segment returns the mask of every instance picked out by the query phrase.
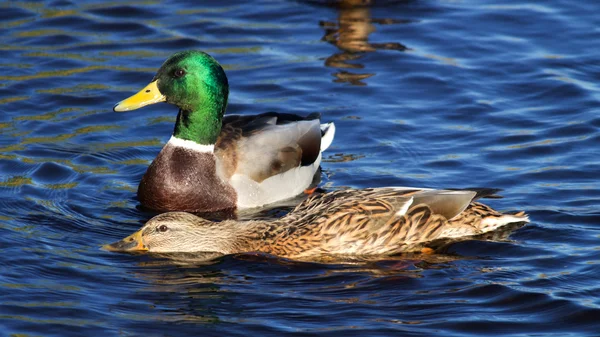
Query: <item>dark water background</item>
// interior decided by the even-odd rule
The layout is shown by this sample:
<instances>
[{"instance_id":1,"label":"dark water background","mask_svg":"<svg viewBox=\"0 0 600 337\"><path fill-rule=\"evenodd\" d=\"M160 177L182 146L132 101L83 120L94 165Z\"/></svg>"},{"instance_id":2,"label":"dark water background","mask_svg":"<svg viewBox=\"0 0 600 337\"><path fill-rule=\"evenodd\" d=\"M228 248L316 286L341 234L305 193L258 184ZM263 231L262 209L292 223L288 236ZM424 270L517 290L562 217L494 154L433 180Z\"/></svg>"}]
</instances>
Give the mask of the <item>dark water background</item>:
<instances>
[{"instance_id":1,"label":"dark water background","mask_svg":"<svg viewBox=\"0 0 600 337\"><path fill-rule=\"evenodd\" d=\"M600 1L389 1L361 7L314 1L209 2L183 1L164 3L157 1L104 2L59 0L34 2L5 1L0 4L0 336L172 336L195 335L248 336L270 335L383 336L465 336L600 336L600 183L600 135ZM490 200L489 205L504 211L526 210L533 221L500 242L465 242L452 245L445 254L394 258L353 264L304 263L249 255L228 256L207 263L186 263L166 259L108 253L98 248L134 231L153 214L139 209L134 194L142 174L171 134L177 108L163 104L128 113L112 113L113 104L145 86L161 63L173 52L192 48L207 51L225 66L231 85L229 113L251 114L270 110L303 114L318 111L337 125L337 136L323 163L323 186L330 188L400 185L438 188L479 186L503 188L504 199Z\"/></svg>"}]
</instances>

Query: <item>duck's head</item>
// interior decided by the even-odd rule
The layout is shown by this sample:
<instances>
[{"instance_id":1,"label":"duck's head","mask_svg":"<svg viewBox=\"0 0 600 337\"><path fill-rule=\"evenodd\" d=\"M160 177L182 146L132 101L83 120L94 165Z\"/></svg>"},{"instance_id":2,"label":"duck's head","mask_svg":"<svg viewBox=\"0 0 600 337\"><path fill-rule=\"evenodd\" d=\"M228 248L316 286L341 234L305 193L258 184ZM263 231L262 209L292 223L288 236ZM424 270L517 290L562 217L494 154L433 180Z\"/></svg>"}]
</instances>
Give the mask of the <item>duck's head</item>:
<instances>
[{"instance_id":1,"label":"duck's head","mask_svg":"<svg viewBox=\"0 0 600 337\"><path fill-rule=\"evenodd\" d=\"M114 110L119 112L133 110L155 103L162 102L173 104L186 111L195 111L207 105L217 104L224 110L227 103L228 91L228 82L224 70L214 58L204 52L191 50L176 53L165 61L149 84L136 94L114 105Z\"/></svg>"},{"instance_id":2,"label":"duck's head","mask_svg":"<svg viewBox=\"0 0 600 337\"><path fill-rule=\"evenodd\" d=\"M149 220L141 229L126 238L103 247L109 251L170 253L187 252L214 252L224 254L234 253L233 246L235 235L230 224L213 222L185 212L171 212L158 215Z\"/></svg>"}]
</instances>

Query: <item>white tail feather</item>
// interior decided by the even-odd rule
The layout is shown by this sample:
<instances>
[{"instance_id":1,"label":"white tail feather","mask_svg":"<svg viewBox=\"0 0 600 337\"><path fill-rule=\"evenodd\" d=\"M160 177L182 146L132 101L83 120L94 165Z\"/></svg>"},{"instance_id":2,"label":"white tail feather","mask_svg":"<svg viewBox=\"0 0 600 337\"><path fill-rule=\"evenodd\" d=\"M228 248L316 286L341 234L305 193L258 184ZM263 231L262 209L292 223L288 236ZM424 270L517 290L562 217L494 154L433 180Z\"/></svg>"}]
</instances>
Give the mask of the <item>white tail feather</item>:
<instances>
[{"instance_id":1,"label":"white tail feather","mask_svg":"<svg viewBox=\"0 0 600 337\"><path fill-rule=\"evenodd\" d=\"M506 214L499 217L489 216L482 219L480 223L475 225L476 229L470 225L466 225L458 224L444 228L439 238L461 238L474 235L478 235L490 232L512 223L529 222L529 219L527 215L518 215Z\"/></svg>"},{"instance_id":2,"label":"white tail feather","mask_svg":"<svg viewBox=\"0 0 600 337\"><path fill-rule=\"evenodd\" d=\"M479 229L484 233L495 230L511 223L525 222L529 222L529 217L526 215L519 215L505 214L499 217L487 217L482 220Z\"/></svg>"},{"instance_id":3,"label":"white tail feather","mask_svg":"<svg viewBox=\"0 0 600 337\"><path fill-rule=\"evenodd\" d=\"M335 125L332 121L331 123L321 124L320 127L323 133L323 135L321 139L321 144L320 151L322 152L326 150L331 144L333 140L335 133Z\"/></svg>"}]
</instances>

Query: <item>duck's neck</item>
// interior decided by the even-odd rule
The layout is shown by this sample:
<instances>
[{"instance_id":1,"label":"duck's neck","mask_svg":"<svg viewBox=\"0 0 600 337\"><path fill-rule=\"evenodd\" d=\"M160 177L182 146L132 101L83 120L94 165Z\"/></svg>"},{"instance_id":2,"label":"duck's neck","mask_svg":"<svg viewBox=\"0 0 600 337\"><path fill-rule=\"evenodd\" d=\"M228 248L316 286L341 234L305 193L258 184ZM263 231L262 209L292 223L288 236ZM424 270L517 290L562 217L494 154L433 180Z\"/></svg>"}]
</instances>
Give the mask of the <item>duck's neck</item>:
<instances>
[{"instance_id":1,"label":"duck's neck","mask_svg":"<svg viewBox=\"0 0 600 337\"><path fill-rule=\"evenodd\" d=\"M278 248L277 241L286 236L288 225L285 221L275 220L271 221L257 220L238 221L232 220L227 220L220 223L225 222L234 229L233 241L231 241L232 253L257 252L278 255L286 255L285 251Z\"/></svg>"},{"instance_id":2,"label":"duck's neck","mask_svg":"<svg viewBox=\"0 0 600 337\"><path fill-rule=\"evenodd\" d=\"M264 227L269 223L262 221L247 221L226 220L216 223L212 223L215 227L210 236L204 235L197 239L203 244L191 244L188 246L199 247L203 250L225 254L245 253L250 252L256 252L260 251L260 245L265 243L260 240L264 232ZM207 237L211 238L207 242Z\"/></svg>"},{"instance_id":3,"label":"duck's neck","mask_svg":"<svg viewBox=\"0 0 600 337\"><path fill-rule=\"evenodd\" d=\"M193 110L188 110L180 109L178 114L173 136L180 139L194 142L201 145L210 145L215 144L222 127L222 118L225 107L215 103L204 107Z\"/></svg>"}]
</instances>

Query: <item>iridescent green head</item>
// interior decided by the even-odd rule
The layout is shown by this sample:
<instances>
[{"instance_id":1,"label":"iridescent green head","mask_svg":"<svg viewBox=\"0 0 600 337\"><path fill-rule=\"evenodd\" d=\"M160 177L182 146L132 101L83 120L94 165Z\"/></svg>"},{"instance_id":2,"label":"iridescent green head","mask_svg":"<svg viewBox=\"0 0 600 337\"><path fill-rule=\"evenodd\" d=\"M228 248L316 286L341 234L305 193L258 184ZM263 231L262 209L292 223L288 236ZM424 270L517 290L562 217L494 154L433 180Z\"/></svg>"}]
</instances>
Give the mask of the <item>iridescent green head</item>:
<instances>
[{"instance_id":1,"label":"iridescent green head","mask_svg":"<svg viewBox=\"0 0 600 337\"><path fill-rule=\"evenodd\" d=\"M134 110L150 104L165 102L178 106L180 109L173 135L179 138L196 142L202 144L214 144L221 129L222 118L226 109L229 89L227 78L223 69L216 60L206 53L198 51L184 51L174 54L165 61L149 85L136 94L122 101L115 106L114 111L123 111Z\"/></svg>"}]
</instances>

